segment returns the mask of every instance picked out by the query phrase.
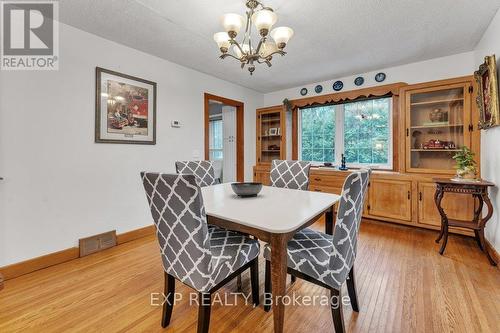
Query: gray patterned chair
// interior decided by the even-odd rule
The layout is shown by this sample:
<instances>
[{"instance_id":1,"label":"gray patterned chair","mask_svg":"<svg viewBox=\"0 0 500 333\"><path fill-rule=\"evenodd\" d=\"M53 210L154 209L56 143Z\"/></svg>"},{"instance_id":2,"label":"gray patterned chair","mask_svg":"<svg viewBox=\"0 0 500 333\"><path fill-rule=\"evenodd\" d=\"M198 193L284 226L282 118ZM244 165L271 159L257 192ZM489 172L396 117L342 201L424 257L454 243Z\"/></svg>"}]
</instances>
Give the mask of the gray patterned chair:
<instances>
[{"instance_id":1,"label":"gray patterned chair","mask_svg":"<svg viewBox=\"0 0 500 333\"><path fill-rule=\"evenodd\" d=\"M309 183L309 173L311 162L290 160L273 160L270 173L270 180L271 186L276 187L292 189L307 190Z\"/></svg>"},{"instance_id":2,"label":"gray patterned chair","mask_svg":"<svg viewBox=\"0 0 500 333\"><path fill-rule=\"evenodd\" d=\"M165 274L165 289L166 301L163 306L162 328L169 325L172 312L175 287L175 279L199 292L198 332L208 332L210 316L210 301L211 294L249 268L251 273L252 299L255 306L259 305L258 259L260 248L258 241L241 234L216 227L207 228L206 216L200 188L194 175L148 173L142 172L141 176L155 226L160 247L162 261Z\"/></svg>"},{"instance_id":3,"label":"gray patterned chair","mask_svg":"<svg viewBox=\"0 0 500 333\"><path fill-rule=\"evenodd\" d=\"M180 174L192 174L196 176L196 179L200 187L208 186L220 183L219 179L215 177L215 173L213 165L213 161L201 160L203 161L176 161L175 164L176 168L176 172Z\"/></svg>"},{"instance_id":4,"label":"gray patterned chair","mask_svg":"<svg viewBox=\"0 0 500 333\"><path fill-rule=\"evenodd\" d=\"M350 173L344 183L333 236L308 228L299 231L288 243L288 273L292 275L326 288L330 290L332 299L338 300L338 304L332 304L332 315L334 323L335 332L340 333L345 331L343 321L341 287L347 281L348 292L353 310L359 312L354 273L354 262L357 251L358 234L362 216L363 205L369 181L371 171L367 170ZM270 296L271 288L270 265L271 249L267 244L264 249L264 256L266 260L265 293ZM264 309L269 312L270 306L265 303Z\"/></svg>"}]
</instances>

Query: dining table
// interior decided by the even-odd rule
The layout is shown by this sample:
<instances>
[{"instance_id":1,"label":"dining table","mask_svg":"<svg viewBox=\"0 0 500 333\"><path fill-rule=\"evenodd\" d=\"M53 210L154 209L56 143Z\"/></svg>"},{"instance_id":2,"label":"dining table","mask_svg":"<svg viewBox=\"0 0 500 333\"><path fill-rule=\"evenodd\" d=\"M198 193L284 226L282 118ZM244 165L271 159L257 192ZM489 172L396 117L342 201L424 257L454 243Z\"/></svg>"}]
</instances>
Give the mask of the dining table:
<instances>
[{"instance_id":1,"label":"dining table","mask_svg":"<svg viewBox=\"0 0 500 333\"><path fill-rule=\"evenodd\" d=\"M274 332L283 333L285 308L283 301L286 291L287 261L287 243L294 236L296 232L309 226L325 215L325 232L333 235L335 205L340 199L340 195L319 192L264 186L259 194L254 197L238 197L233 191L230 183L224 183L201 188L208 223L231 230L251 235L271 246L271 265L272 305L274 325Z\"/></svg>"}]
</instances>

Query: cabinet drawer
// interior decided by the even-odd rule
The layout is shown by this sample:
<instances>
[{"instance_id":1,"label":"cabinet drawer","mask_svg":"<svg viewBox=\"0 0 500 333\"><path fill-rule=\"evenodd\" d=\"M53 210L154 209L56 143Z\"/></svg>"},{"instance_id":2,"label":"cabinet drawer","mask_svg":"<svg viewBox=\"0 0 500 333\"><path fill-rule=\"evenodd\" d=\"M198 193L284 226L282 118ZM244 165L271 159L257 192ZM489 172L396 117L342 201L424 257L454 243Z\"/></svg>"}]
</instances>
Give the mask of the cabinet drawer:
<instances>
[{"instance_id":1,"label":"cabinet drawer","mask_svg":"<svg viewBox=\"0 0 500 333\"><path fill-rule=\"evenodd\" d=\"M339 188L337 187L324 186L310 185L309 187L309 191L314 191L319 192L330 193L340 195L342 191L342 187Z\"/></svg>"},{"instance_id":2,"label":"cabinet drawer","mask_svg":"<svg viewBox=\"0 0 500 333\"><path fill-rule=\"evenodd\" d=\"M314 173L310 175L310 184L315 186L326 187L342 188L346 177L348 176L346 175L315 175Z\"/></svg>"}]
</instances>

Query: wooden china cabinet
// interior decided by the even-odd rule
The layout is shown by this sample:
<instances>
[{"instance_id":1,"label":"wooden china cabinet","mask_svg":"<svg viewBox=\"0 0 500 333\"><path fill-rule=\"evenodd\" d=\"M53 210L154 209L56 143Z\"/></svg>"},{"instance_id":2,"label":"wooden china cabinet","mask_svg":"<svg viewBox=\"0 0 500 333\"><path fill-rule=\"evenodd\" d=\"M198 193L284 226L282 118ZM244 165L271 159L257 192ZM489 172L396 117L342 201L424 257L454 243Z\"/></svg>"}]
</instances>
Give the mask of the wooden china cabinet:
<instances>
[{"instance_id":1,"label":"wooden china cabinet","mask_svg":"<svg viewBox=\"0 0 500 333\"><path fill-rule=\"evenodd\" d=\"M256 159L258 164L270 165L271 161L275 159L285 159L286 153L286 137L285 114L282 105L273 107L258 109L256 112L257 121L256 126L256 143L257 147L256 152L257 154Z\"/></svg>"},{"instance_id":2,"label":"wooden china cabinet","mask_svg":"<svg viewBox=\"0 0 500 333\"><path fill-rule=\"evenodd\" d=\"M453 156L460 147L467 146L475 153L476 161L480 162L480 132L477 126L479 120L475 102L476 94L475 83L472 76L410 85L402 83L314 97L290 101L295 106L293 114L297 117L296 109L306 105L348 101L371 96L393 96L393 123L394 157L393 170L373 170L363 216L367 218L434 229L440 229L440 216L434 201L435 185L432 179L436 177L453 177L455 172ZM281 105L257 110L257 164L254 168L254 180L265 184L269 183L270 160L278 158L285 159L285 113ZM344 180L350 171L340 171L334 168L312 167L310 177L310 190L340 194ZM474 199L448 193L443 198L442 205L450 219L468 221L472 219L475 204ZM292 159L297 159L297 133L292 133ZM269 137L269 127L281 127L281 137ZM280 147L279 151L268 152L270 143ZM452 232L470 234L470 232L456 227ZM292 132L297 130L297 126L292 126Z\"/></svg>"}]
</instances>

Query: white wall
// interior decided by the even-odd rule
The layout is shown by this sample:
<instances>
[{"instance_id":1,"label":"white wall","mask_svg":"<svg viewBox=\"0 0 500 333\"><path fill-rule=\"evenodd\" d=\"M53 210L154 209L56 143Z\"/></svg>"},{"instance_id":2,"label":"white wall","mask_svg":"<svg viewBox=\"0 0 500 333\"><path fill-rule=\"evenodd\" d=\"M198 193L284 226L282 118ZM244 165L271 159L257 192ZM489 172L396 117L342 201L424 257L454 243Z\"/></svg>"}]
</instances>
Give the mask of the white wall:
<instances>
[{"instance_id":1,"label":"white wall","mask_svg":"<svg viewBox=\"0 0 500 333\"><path fill-rule=\"evenodd\" d=\"M414 63L379 70L352 76L339 78L333 78L328 81L312 83L297 87L264 94L264 105L269 106L281 104L284 98L294 99L318 95L334 93L332 86L333 82L339 80L343 81L344 85L343 91L399 82L405 82L409 84L425 82L468 75L471 75L474 69L474 52L467 52L460 54ZM386 73L386 80L381 83L377 83L374 79L376 73L381 72ZM360 87L354 86L354 79L358 76L363 76L365 80L364 84ZM323 90L321 94L315 94L314 87L318 84L323 85ZM300 95L300 90L304 87L308 88L308 93L305 97Z\"/></svg>"},{"instance_id":2,"label":"white wall","mask_svg":"<svg viewBox=\"0 0 500 333\"><path fill-rule=\"evenodd\" d=\"M204 146L203 121L203 93L207 92L245 102L245 179L252 179L252 167L255 162L255 109L264 105L262 94L112 42L60 23L60 62L59 71L0 72L0 176L5 178L0 184L0 266L24 260L77 245L76 239L114 229L119 233L142 227L152 223L139 175L142 170L174 172L174 161L178 159L191 159L196 149L202 158ZM105 144L94 144L95 66L102 67L157 82L157 144L153 146ZM171 128L170 121L174 119L180 120L183 126L177 129Z\"/></svg>"},{"instance_id":3,"label":"white wall","mask_svg":"<svg viewBox=\"0 0 500 333\"><path fill-rule=\"evenodd\" d=\"M493 245L498 252L500 252L500 197L498 187L500 184L500 126L482 131L481 140L481 171L482 177L497 184L496 188L490 190L490 194L494 208L494 213L486 228L486 237ZM497 64L500 64L500 41L498 36L500 35L500 12L497 12L489 27L474 50L475 62L477 69L480 64L484 62L484 57L487 55L496 54L497 58Z\"/></svg>"}]
</instances>

